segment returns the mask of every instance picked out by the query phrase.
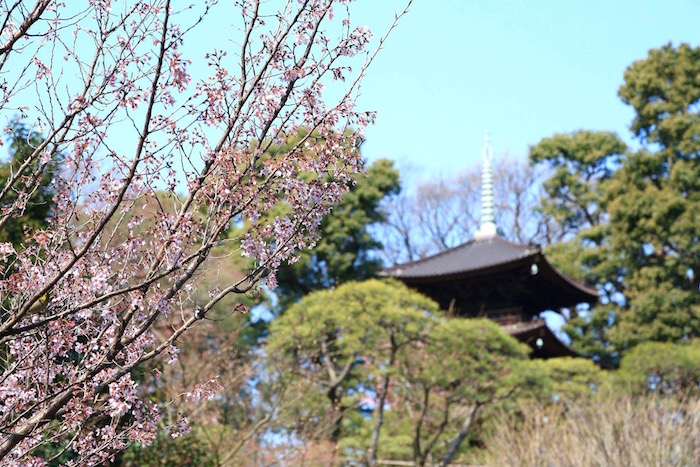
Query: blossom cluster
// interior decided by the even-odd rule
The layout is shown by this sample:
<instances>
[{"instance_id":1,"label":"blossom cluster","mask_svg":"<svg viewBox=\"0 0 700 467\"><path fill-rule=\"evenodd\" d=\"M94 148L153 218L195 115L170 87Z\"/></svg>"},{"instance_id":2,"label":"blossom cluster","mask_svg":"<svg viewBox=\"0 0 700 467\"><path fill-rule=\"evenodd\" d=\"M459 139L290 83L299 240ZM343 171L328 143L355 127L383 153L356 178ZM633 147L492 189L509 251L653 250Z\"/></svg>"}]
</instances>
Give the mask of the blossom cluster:
<instances>
[{"instance_id":1,"label":"blossom cluster","mask_svg":"<svg viewBox=\"0 0 700 467\"><path fill-rule=\"evenodd\" d=\"M165 365L177 359L176 339L199 321L227 294L248 292L263 277L274 287L274 270L302 249L314 246L321 219L341 197L362 167L357 139L374 114L355 111L353 98L364 73L364 65L353 76L343 59L366 52L372 34L365 28L350 28L349 18L343 19L344 33L334 39L325 32L324 23L332 18L333 0L288 1L279 14L266 13L267 1L233 1L243 26L231 29L236 50L212 50L203 58L188 51L188 37L203 26L215 7L232 8L206 1L199 15L186 14L168 0L133 2L91 1L82 7L49 0L37 0L34 8L1 6L5 27L0 33L0 72L16 81L1 88L0 113L6 116L18 111L44 130L44 140L0 186L0 228L22 215L29 195L46 175L50 175L53 207L46 229L26 230L26 241L19 245L0 243L0 369L0 455L3 465L40 465L48 460L34 457L33 450L47 443L76 453L78 465L102 464L131 442L150 443L157 435L161 409L146 398L134 374L150 360ZM191 299L211 251L228 240L253 261L251 270L236 283L220 284L203 303ZM334 103L323 93L329 82L347 79L347 92ZM187 397L210 398L217 382L193 388ZM225 238L232 225L245 226L238 238ZM188 431L185 417L171 432L176 437ZM46 174L52 158L60 158L60 171Z\"/></svg>"}]
</instances>

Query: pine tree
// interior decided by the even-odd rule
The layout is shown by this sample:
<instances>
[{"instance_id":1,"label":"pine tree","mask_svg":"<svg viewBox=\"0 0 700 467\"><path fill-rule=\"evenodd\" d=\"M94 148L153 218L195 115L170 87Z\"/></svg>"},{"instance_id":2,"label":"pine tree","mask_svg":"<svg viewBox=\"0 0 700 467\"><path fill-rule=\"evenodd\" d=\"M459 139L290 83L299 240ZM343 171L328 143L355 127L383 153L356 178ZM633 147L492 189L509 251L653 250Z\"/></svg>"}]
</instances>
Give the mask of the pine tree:
<instances>
[{"instance_id":1,"label":"pine tree","mask_svg":"<svg viewBox=\"0 0 700 467\"><path fill-rule=\"evenodd\" d=\"M24 211L13 213L13 219L6 223L3 229L0 229L0 242L11 242L17 250L26 237L26 229L32 230L44 228L48 225L47 221L55 205L54 194L51 182L59 170L62 157L58 154L54 154L48 160L33 162L26 172L30 174L17 184L15 189L9 192L0 205L0 209L7 209L16 202L19 194L31 193L24 202ZM0 164L0 186L4 186L11 174L16 173L18 169L43 141L42 136L31 128L25 123L15 118L9 124L5 129L6 139L9 144L9 161Z\"/></svg>"},{"instance_id":2,"label":"pine tree","mask_svg":"<svg viewBox=\"0 0 700 467\"><path fill-rule=\"evenodd\" d=\"M550 162L555 172L545 185L547 196L541 208L569 229L573 238L550 249L550 259L565 272L600 285L603 298L600 304L584 316L573 320L566 327L576 349L584 353L617 362L626 350L644 341L679 341L700 336L700 167L700 49L683 44L677 47L670 45L651 51L646 59L635 62L626 71L619 95L623 101L634 108L636 115L630 127L642 148L631 154L615 136L605 133L579 132L547 138L531 149L531 162Z\"/></svg>"}]
</instances>

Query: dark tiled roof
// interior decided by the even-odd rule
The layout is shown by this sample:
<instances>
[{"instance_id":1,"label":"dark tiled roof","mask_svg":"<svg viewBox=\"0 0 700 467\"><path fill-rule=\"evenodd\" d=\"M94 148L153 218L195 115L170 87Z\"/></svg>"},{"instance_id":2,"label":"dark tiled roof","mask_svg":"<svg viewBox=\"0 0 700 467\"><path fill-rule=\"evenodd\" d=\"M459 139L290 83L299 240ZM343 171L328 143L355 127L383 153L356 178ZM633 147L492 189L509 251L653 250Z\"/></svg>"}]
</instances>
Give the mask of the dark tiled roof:
<instances>
[{"instance_id":1,"label":"dark tiled roof","mask_svg":"<svg viewBox=\"0 0 700 467\"><path fill-rule=\"evenodd\" d=\"M531 321L508 325L502 327L508 334L529 345L533 348L532 358L571 357L581 357L576 352L558 338L549 328L543 318L539 318ZM536 346L537 338L542 338L541 346Z\"/></svg>"},{"instance_id":2,"label":"dark tiled roof","mask_svg":"<svg viewBox=\"0 0 700 467\"><path fill-rule=\"evenodd\" d=\"M568 306L574 303L565 301L571 298L577 303L594 303L598 297L597 289L560 273L548 262L537 245L522 245L510 242L499 236L487 239L471 240L459 246L429 257L383 270L380 275L387 277L392 277L413 285L432 283L443 283L480 278L490 274L503 273L523 267L530 267L530 263L538 265L537 281L540 285L547 286L547 292L567 299L560 303L554 298L549 299L551 306Z\"/></svg>"},{"instance_id":3,"label":"dark tiled roof","mask_svg":"<svg viewBox=\"0 0 700 467\"><path fill-rule=\"evenodd\" d=\"M540 252L539 247L530 245L519 245L508 241L499 236L493 238L481 240L473 240L451 249L430 257L397 266L383 271L382 275L403 279L412 278L449 276L485 270L502 265L513 263L535 255Z\"/></svg>"},{"instance_id":4,"label":"dark tiled roof","mask_svg":"<svg viewBox=\"0 0 700 467\"><path fill-rule=\"evenodd\" d=\"M540 318L532 320L508 325L503 325L502 327L509 335L516 336L547 327L546 322L543 318Z\"/></svg>"}]
</instances>

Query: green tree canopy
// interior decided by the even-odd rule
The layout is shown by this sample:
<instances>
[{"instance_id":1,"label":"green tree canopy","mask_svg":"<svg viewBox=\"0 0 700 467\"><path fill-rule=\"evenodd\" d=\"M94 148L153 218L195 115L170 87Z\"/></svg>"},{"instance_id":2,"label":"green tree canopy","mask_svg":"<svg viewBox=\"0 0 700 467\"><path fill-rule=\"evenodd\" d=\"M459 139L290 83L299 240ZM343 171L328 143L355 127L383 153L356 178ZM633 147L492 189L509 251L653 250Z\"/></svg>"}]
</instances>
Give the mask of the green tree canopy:
<instances>
[{"instance_id":1,"label":"green tree canopy","mask_svg":"<svg viewBox=\"0 0 700 467\"><path fill-rule=\"evenodd\" d=\"M634 153L625 152L625 146L615 136L608 133L578 132L546 139L530 149L532 163L549 162L555 170L545 186L547 194L541 208L569 226L573 236L570 240L555 246L548 252L553 263L575 277L600 284L603 295L602 303L583 317L572 320L566 327L576 349L584 353L617 361L626 350L643 341L678 341L700 335L700 166L700 49L683 44L677 47L669 45L651 51L646 59L635 62L626 70L619 96L636 111L631 128L643 147Z\"/></svg>"},{"instance_id":2,"label":"green tree canopy","mask_svg":"<svg viewBox=\"0 0 700 467\"><path fill-rule=\"evenodd\" d=\"M26 230L42 229L47 226L47 220L55 206L53 198L55 191L51 185L51 181L56 176L60 166L61 155L52 154L49 158L38 158L31 163L28 172L29 176L17 182L14 189L9 191L4 200L0 205L0 209L13 205L17 198L17 193L31 192L30 196L24 202L24 211L14 213L13 218L0 231L0 242L11 242L16 248L26 239ZM44 140L40 134L18 119L12 119L7 127L5 136L9 144L9 161L0 164L0 185L4 187L7 181L28 158L33 154L35 150Z\"/></svg>"},{"instance_id":3,"label":"green tree canopy","mask_svg":"<svg viewBox=\"0 0 700 467\"><path fill-rule=\"evenodd\" d=\"M623 349L647 340L677 341L690 337L700 337L700 165L698 159L700 155L700 49L683 44L676 48L669 45L650 51L648 58L634 63L625 71L625 82L618 92L624 102L632 106L637 113L630 127L646 146L631 156L616 174L607 190L612 248L622 260L627 273L625 277L625 295L630 305L620 309L618 328L613 337L619 347Z\"/></svg>"},{"instance_id":4,"label":"green tree canopy","mask_svg":"<svg viewBox=\"0 0 700 467\"><path fill-rule=\"evenodd\" d=\"M686 395L690 392L697 393L700 382L698 371L700 367L700 343L696 341L681 344L657 342L647 342L639 344L628 352L622 359L619 372L620 382L626 385L630 385L633 392L642 393L646 392L673 393L677 395Z\"/></svg>"},{"instance_id":5,"label":"green tree canopy","mask_svg":"<svg viewBox=\"0 0 700 467\"><path fill-rule=\"evenodd\" d=\"M384 380L391 365L393 343L406 351L425 339L434 324L438 310L434 302L398 282L372 279L364 282L349 282L334 289L316 291L307 295L272 322L265 350L274 359L287 362L290 370L300 377L315 382L319 392L324 393L335 418L331 439L336 442L340 439L342 418L347 410L360 407L359 401L366 388L378 388ZM313 410L321 407L306 407Z\"/></svg>"},{"instance_id":6,"label":"green tree canopy","mask_svg":"<svg viewBox=\"0 0 700 467\"><path fill-rule=\"evenodd\" d=\"M589 359L582 358L563 357L544 360L534 360L529 363L531 368L530 375L536 375L539 380L533 387L535 391L534 395L539 401L547 403L560 401L566 403L576 402L591 397L597 393L600 387L607 383L607 373Z\"/></svg>"},{"instance_id":7,"label":"green tree canopy","mask_svg":"<svg viewBox=\"0 0 700 467\"><path fill-rule=\"evenodd\" d=\"M404 396L410 408L406 412L411 419L413 452L413 460L418 465L424 465L430 455L440 457L443 466L449 464L456 456L482 410L490 404L512 395L525 376L519 371L522 367L516 363L528 356L529 348L505 333L498 324L486 319L465 319L457 318L443 321L431 334L429 344L416 353L403 352L399 369L406 383Z\"/></svg>"},{"instance_id":8,"label":"green tree canopy","mask_svg":"<svg viewBox=\"0 0 700 467\"><path fill-rule=\"evenodd\" d=\"M606 210L606 189L627 148L617 135L607 132L577 131L569 134L559 134L544 139L530 148L530 162L537 164L547 164L552 170L552 176L544 183L544 194L540 210L559 224L562 235L561 241L547 247L547 256L561 271L584 282L600 284L603 295L602 302L584 317L574 317L565 327L578 350L609 360L615 354L615 350L609 342L608 333L615 300L622 289L621 278L623 274L622 267L610 249L608 216Z\"/></svg>"},{"instance_id":9,"label":"green tree canopy","mask_svg":"<svg viewBox=\"0 0 700 467\"><path fill-rule=\"evenodd\" d=\"M583 228L601 225L605 217L602 182L611 178L619 163L620 158L626 151L626 146L616 134L608 132L597 132L581 130L567 134L557 134L550 138L545 138L530 148L530 161L534 163L547 163L553 170L551 177L543 184L547 197L543 201L541 209L560 224L565 235L578 232Z\"/></svg>"}]
</instances>

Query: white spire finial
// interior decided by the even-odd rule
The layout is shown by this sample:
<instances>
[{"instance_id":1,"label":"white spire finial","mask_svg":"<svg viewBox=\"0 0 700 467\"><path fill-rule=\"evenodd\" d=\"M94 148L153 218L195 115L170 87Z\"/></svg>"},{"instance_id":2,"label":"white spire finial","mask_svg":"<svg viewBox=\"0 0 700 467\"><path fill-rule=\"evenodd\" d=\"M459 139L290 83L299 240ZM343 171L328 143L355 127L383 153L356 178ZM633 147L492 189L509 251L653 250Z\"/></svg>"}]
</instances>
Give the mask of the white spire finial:
<instances>
[{"instance_id":1,"label":"white spire finial","mask_svg":"<svg viewBox=\"0 0 700 467\"><path fill-rule=\"evenodd\" d=\"M481 218L481 223L479 228L475 235L476 240L494 238L497 234L497 228L495 223L494 214L493 173L491 163L493 153L490 143L488 130L485 135L485 144L482 153L483 162L482 175L482 192L481 201L482 205Z\"/></svg>"}]
</instances>

